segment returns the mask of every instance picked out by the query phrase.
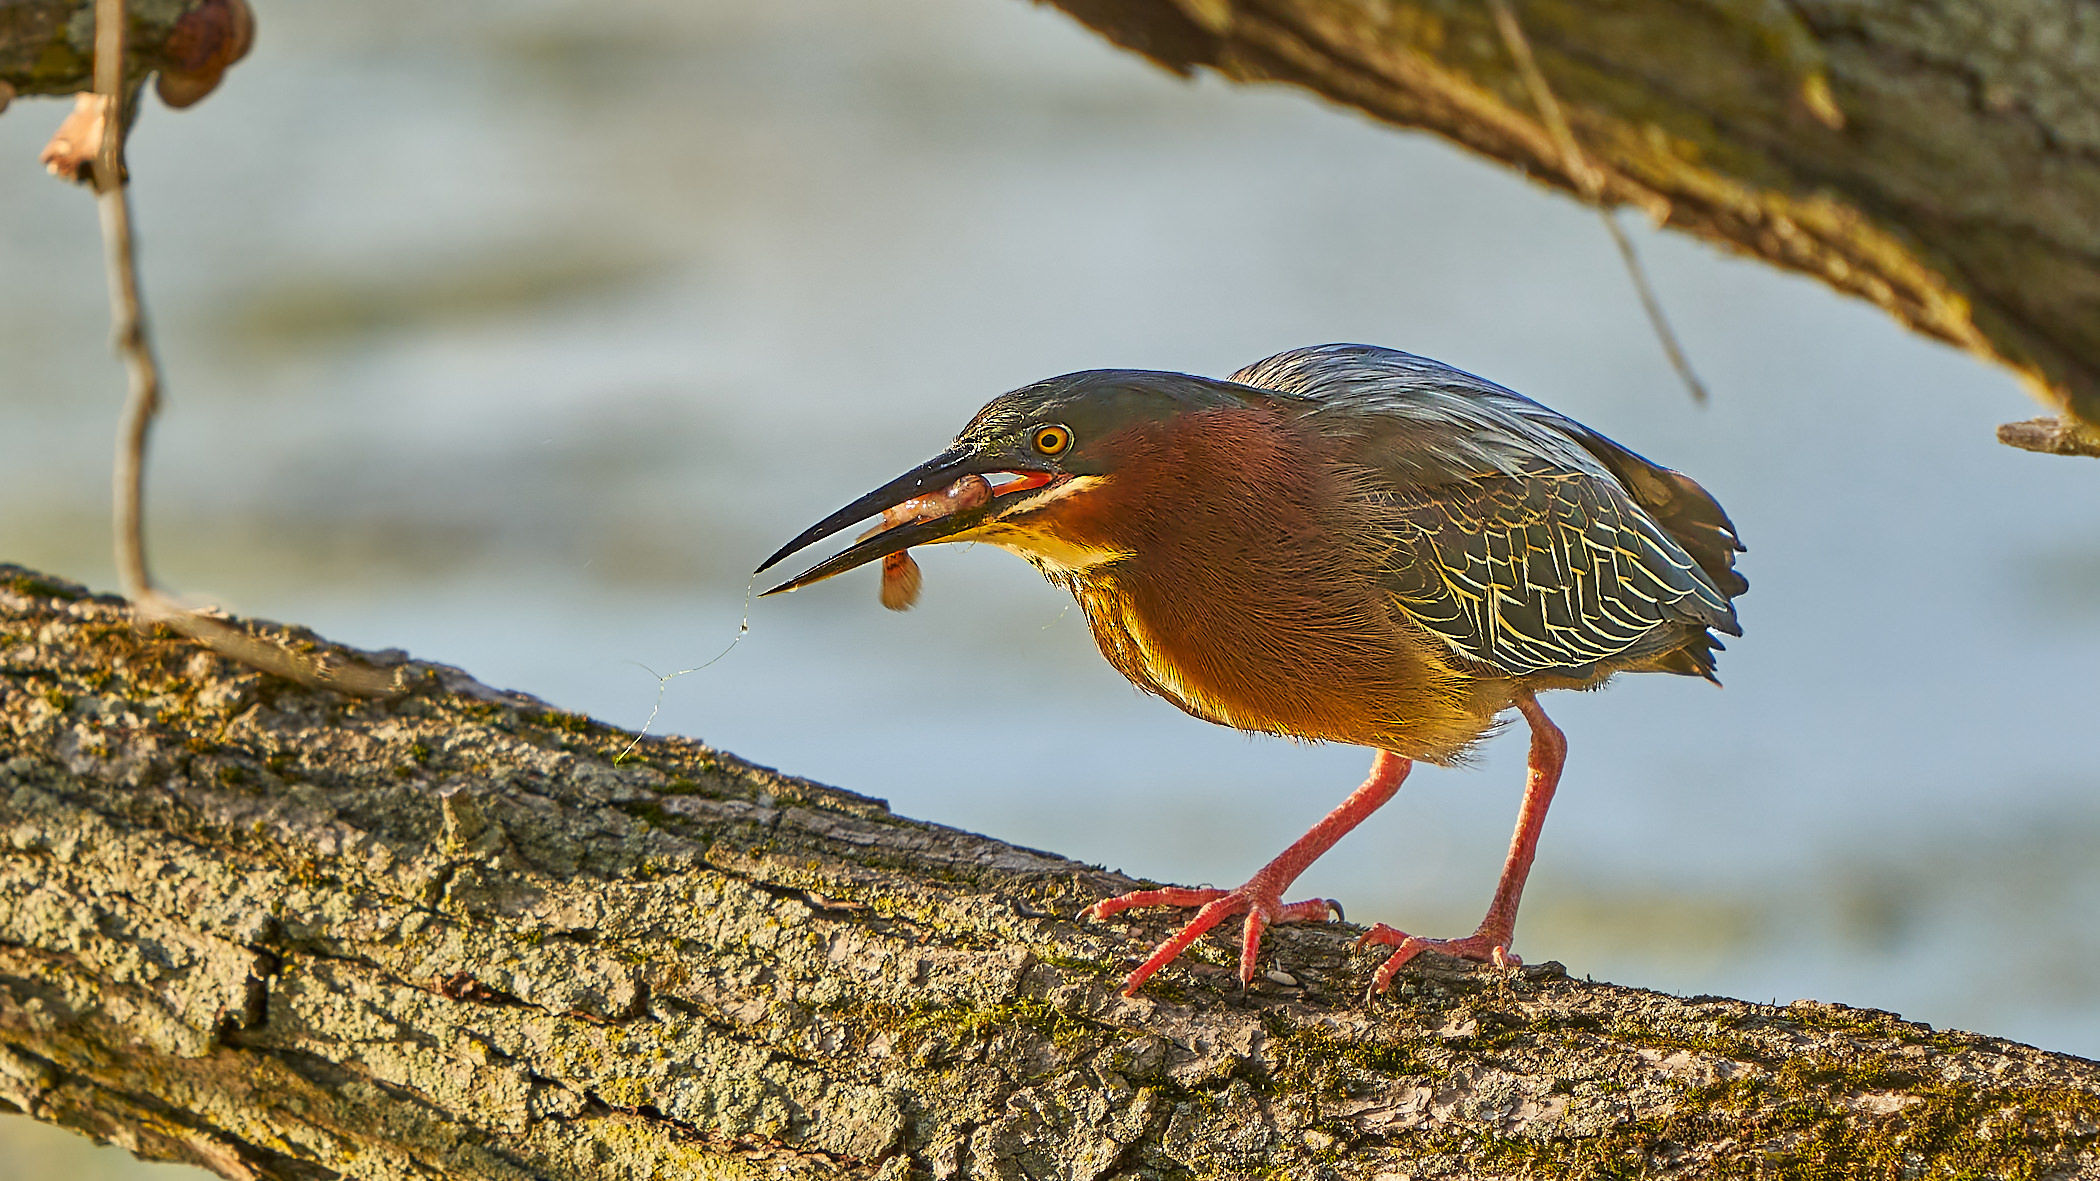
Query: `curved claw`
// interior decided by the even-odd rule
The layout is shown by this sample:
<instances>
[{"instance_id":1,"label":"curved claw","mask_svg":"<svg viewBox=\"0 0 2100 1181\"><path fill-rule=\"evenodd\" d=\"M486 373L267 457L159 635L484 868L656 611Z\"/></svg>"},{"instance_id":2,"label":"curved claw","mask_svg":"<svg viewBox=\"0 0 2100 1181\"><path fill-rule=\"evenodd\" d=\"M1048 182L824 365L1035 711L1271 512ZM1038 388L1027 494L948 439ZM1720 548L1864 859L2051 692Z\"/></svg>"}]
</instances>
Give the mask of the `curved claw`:
<instances>
[{"instance_id":1,"label":"curved claw","mask_svg":"<svg viewBox=\"0 0 2100 1181\"><path fill-rule=\"evenodd\" d=\"M1253 907L1248 910L1242 931L1242 944L1239 976L1242 992L1250 987L1254 976L1262 932L1267 923L1261 908Z\"/></svg>"},{"instance_id":2,"label":"curved claw","mask_svg":"<svg viewBox=\"0 0 2100 1181\"><path fill-rule=\"evenodd\" d=\"M1508 950L1506 938L1482 931L1461 939L1430 939L1412 935L1380 923L1368 930L1353 943L1357 949L1374 944L1395 945L1396 949L1377 970L1370 986L1370 996L1387 991L1400 970L1422 952L1432 950L1455 957L1491 964L1497 968L1514 968L1522 965L1522 959Z\"/></svg>"},{"instance_id":3,"label":"curved claw","mask_svg":"<svg viewBox=\"0 0 2100 1181\"><path fill-rule=\"evenodd\" d=\"M1082 912L1082 917L1105 919L1128 909L1160 906L1199 907L1197 913L1173 936L1161 943L1147 960L1127 976L1122 994L1131 997L1145 981L1181 954L1202 935L1233 914L1246 912L1238 976L1243 988L1252 984L1263 930L1273 924L1327 920L1331 913L1339 913L1339 904L1328 898L1284 904L1273 889L1265 888L1258 879L1234 890L1167 888L1133 892L1097 902Z\"/></svg>"},{"instance_id":4,"label":"curved claw","mask_svg":"<svg viewBox=\"0 0 2100 1181\"><path fill-rule=\"evenodd\" d=\"M1227 917L1254 904L1252 899L1219 890L1219 895L1202 906L1197 913L1177 934L1160 944L1146 961L1126 977L1123 995L1132 996L1145 981L1175 959L1202 935ZM1250 954L1243 950L1243 967ZM1243 984L1252 978L1243 978ZM1258 946L1258 929L1255 936Z\"/></svg>"}]
</instances>

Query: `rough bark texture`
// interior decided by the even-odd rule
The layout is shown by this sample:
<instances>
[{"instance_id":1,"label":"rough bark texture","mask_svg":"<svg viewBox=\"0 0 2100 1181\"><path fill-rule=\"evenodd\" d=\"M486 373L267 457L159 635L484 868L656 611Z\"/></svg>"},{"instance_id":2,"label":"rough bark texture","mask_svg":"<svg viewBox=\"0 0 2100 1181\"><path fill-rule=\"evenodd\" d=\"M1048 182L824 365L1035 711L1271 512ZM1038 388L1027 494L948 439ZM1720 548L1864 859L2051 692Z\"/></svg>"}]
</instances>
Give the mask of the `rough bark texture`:
<instances>
[{"instance_id":1,"label":"rough bark texture","mask_svg":"<svg viewBox=\"0 0 2100 1181\"><path fill-rule=\"evenodd\" d=\"M2100 4L2077 0L1511 0L1589 159L1605 173L1604 199L1637 206L1662 222L1869 299L1912 328L2015 367L2050 401L2100 424ZM1575 188L1493 24L1486 0L1049 0L1107 37L1179 72L1206 66L1237 82L1290 82L1394 124L1428 129L1561 188Z\"/></svg>"},{"instance_id":2,"label":"rough bark texture","mask_svg":"<svg viewBox=\"0 0 2100 1181\"><path fill-rule=\"evenodd\" d=\"M1433 961L1372 1005L1357 994L1378 956L1351 954L1352 927L1278 928L1256 989L1236 991L1232 948L1208 940L1133 1001L1116 994L1117 972L1171 920L1091 925L1067 917L1131 881L1097 868L890 814L880 802L758 768L689 740L632 736L392 653L367 657L406 671L414 692L387 702L345 698L232 666L181 638L136 629L122 602L0 565L0 1106L236 1178L1103 1177L1228 1176L2100 1176L2100 1064L1834 1005L1762 1006L1572 981L1554 964L1509 973ZM326 655L331 646L294 628L239 626Z\"/></svg>"}]
</instances>

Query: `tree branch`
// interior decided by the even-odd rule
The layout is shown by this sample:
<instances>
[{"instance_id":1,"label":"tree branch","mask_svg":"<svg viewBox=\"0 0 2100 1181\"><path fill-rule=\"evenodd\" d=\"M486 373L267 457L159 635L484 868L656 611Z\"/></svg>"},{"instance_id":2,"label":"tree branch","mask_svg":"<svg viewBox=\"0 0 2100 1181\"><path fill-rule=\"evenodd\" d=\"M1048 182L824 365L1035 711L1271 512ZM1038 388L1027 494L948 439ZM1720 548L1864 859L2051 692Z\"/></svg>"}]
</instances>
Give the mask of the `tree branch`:
<instances>
[{"instance_id":1,"label":"tree branch","mask_svg":"<svg viewBox=\"0 0 2100 1181\"><path fill-rule=\"evenodd\" d=\"M1425 128L1559 187L1642 209L1657 221L1820 280L1876 304L1910 328L2013 367L2040 398L2089 430L2100 430L2100 126L2088 116L2100 103L2100 30L2077 0L1528 0L1520 14L1539 69L1566 112L1569 135L1558 137L1537 114L1524 73L1498 46L1491 6L1471 0L1049 0L1099 32L1179 73L1205 66L1234 81L1291 83L1400 126ZM162 97L175 106L198 100L252 41L253 23L244 0L163 0L132 16L132 82L158 70ZM92 0L7 0L0 4L0 110L14 93L68 93L88 88Z\"/></svg>"},{"instance_id":2,"label":"tree branch","mask_svg":"<svg viewBox=\"0 0 2100 1181\"><path fill-rule=\"evenodd\" d=\"M2100 214L2100 31L2082 0L1524 0L1517 14L1607 203L1636 205L1660 222L1870 300L1910 328L2014 367L2048 403L2100 425ZM1470 0L1049 0L1108 38L1183 74L1204 66L1233 81L1293 84L1396 125L1427 129L1560 188L1585 190L1553 134L1538 118L1521 72L1501 49L1489 4Z\"/></svg>"},{"instance_id":3,"label":"tree branch","mask_svg":"<svg viewBox=\"0 0 2100 1181\"><path fill-rule=\"evenodd\" d=\"M1997 435L2000 442L2017 448L2052 454L2093 456L2100 457L2100 430L2072 419L2044 417L1999 425Z\"/></svg>"},{"instance_id":4,"label":"tree branch","mask_svg":"<svg viewBox=\"0 0 2100 1181\"><path fill-rule=\"evenodd\" d=\"M103 239L114 348L125 366L128 385L113 465L114 551L119 578L127 596L136 602L155 593L145 553L143 507L144 472L150 428L160 404L159 367L147 326L138 278L124 160L125 128L126 0L98 0L96 11L95 96L102 108L92 172Z\"/></svg>"},{"instance_id":5,"label":"tree branch","mask_svg":"<svg viewBox=\"0 0 2100 1181\"><path fill-rule=\"evenodd\" d=\"M1118 970L1162 932L1067 917L1134 882L1100 869L890 814L880 802L775 773L683 739L648 739L616 766L632 736L397 654L365 654L415 690L393 701L358 700L241 669L168 633L135 631L122 603L16 567L0 567L0 1106L237 1178L646 1178L743 1168L786 1177L997 1177L1626 1175L2038 1175L2100 1168L2100 1064L1832 1005L1762 1006L1572 981L1553 964L1507 973L1434 960L1369 1007L1357 995L1376 958L1351 956L1348 926L1274 929L1267 974L1242 995L1230 975L1235 951L1208 940L1133 1001L1117 996ZM299 629L228 622L273 644L342 653Z\"/></svg>"},{"instance_id":6,"label":"tree branch","mask_svg":"<svg viewBox=\"0 0 2100 1181\"><path fill-rule=\"evenodd\" d=\"M113 345L128 374L128 393L119 428L113 471L113 525L115 562L121 584L142 621L162 624L250 667L307 685L367 696L387 696L402 691L392 675L354 660L322 661L264 642L172 599L155 586L146 557L143 484L150 427L159 407L161 383L138 278L124 155L125 140L137 94L127 33L132 24L125 0L97 0L94 10L93 91L79 94L75 111L43 154L52 171L69 179L91 179L96 192L110 296ZM176 53L180 68L162 67L160 89L164 99L178 106L196 101L212 88L226 65L244 54L254 31L243 0L215 0L190 9L169 28L160 54Z\"/></svg>"},{"instance_id":7,"label":"tree branch","mask_svg":"<svg viewBox=\"0 0 2100 1181\"><path fill-rule=\"evenodd\" d=\"M1631 239L1612 210L1602 204L1602 177L1587 161L1533 55L1519 21L1506 0L1487 0L1498 30L1517 67L1533 103L1551 133L1568 176L1586 202L1599 207L1600 220L1618 250L1644 310L1665 353L1695 402L1705 404L1710 395L1688 360L1645 271Z\"/></svg>"},{"instance_id":8,"label":"tree branch","mask_svg":"<svg viewBox=\"0 0 2100 1181\"><path fill-rule=\"evenodd\" d=\"M157 93L171 107L187 107L215 89L226 68L243 57L253 43L254 21L245 0L158 0L127 6L124 90L129 93L150 74L158 74ZM0 0L0 111L12 95L64 95L97 89L94 76L96 0Z\"/></svg>"}]
</instances>

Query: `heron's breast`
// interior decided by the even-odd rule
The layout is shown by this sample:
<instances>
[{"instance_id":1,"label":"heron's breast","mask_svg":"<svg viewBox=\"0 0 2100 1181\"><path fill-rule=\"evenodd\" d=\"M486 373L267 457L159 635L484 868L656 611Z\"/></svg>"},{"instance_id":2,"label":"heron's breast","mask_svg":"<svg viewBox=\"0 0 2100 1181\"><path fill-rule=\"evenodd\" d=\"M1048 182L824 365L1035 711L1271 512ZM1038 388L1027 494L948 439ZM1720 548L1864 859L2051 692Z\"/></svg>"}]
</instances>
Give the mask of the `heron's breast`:
<instances>
[{"instance_id":1,"label":"heron's breast","mask_svg":"<svg viewBox=\"0 0 2100 1181\"><path fill-rule=\"evenodd\" d=\"M1376 595L1357 600L1333 593L1323 600L1225 585L1164 581L1148 585L1136 559L1063 581L1071 588L1105 657L1132 682L1200 718L1246 731L1370 746L1440 763L1456 757L1489 727L1496 712L1507 705L1507 685L1468 676L1440 657L1439 650Z\"/></svg>"},{"instance_id":2,"label":"heron's breast","mask_svg":"<svg viewBox=\"0 0 2100 1181\"><path fill-rule=\"evenodd\" d=\"M1453 757L1488 727L1496 707L1484 704L1481 684L1453 669L1423 632L1400 613L1383 585L1386 555L1358 519L1349 478L1328 445L1269 413L1185 414L1171 426L1118 438L1115 473L1042 504L1040 509L977 531L979 536L1022 554L1074 593L1104 656L1130 680L1200 718L1250 731L1373 746L1439 762Z\"/></svg>"}]
</instances>

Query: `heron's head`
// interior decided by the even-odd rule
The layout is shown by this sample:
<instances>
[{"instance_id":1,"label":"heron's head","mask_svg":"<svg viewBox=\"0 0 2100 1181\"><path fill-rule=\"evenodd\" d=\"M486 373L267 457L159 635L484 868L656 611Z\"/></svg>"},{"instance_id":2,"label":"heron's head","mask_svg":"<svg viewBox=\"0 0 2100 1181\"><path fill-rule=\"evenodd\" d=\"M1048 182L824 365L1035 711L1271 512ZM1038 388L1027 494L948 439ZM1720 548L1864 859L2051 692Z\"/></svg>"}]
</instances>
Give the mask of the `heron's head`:
<instances>
[{"instance_id":1,"label":"heron's head","mask_svg":"<svg viewBox=\"0 0 2100 1181\"><path fill-rule=\"evenodd\" d=\"M764 594L797 589L911 547L951 541L983 540L1015 551L1049 570L1078 570L1119 557L1104 515L1132 511L1127 505L1164 505L1163 487L1131 487L1134 481L1163 486L1176 475L1137 458L1157 454L1156 442L1195 412L1246 409L1251 389L1231 383L1173 373L1133 370L1095 370L1049 379L998 397L983 407L945 450L824 518L781 548L758 568L761 573L791 554L862 521L976 475L990 483L989 496L944 515L901 523L868 537Z\"/></svg>"}]
</instances>

